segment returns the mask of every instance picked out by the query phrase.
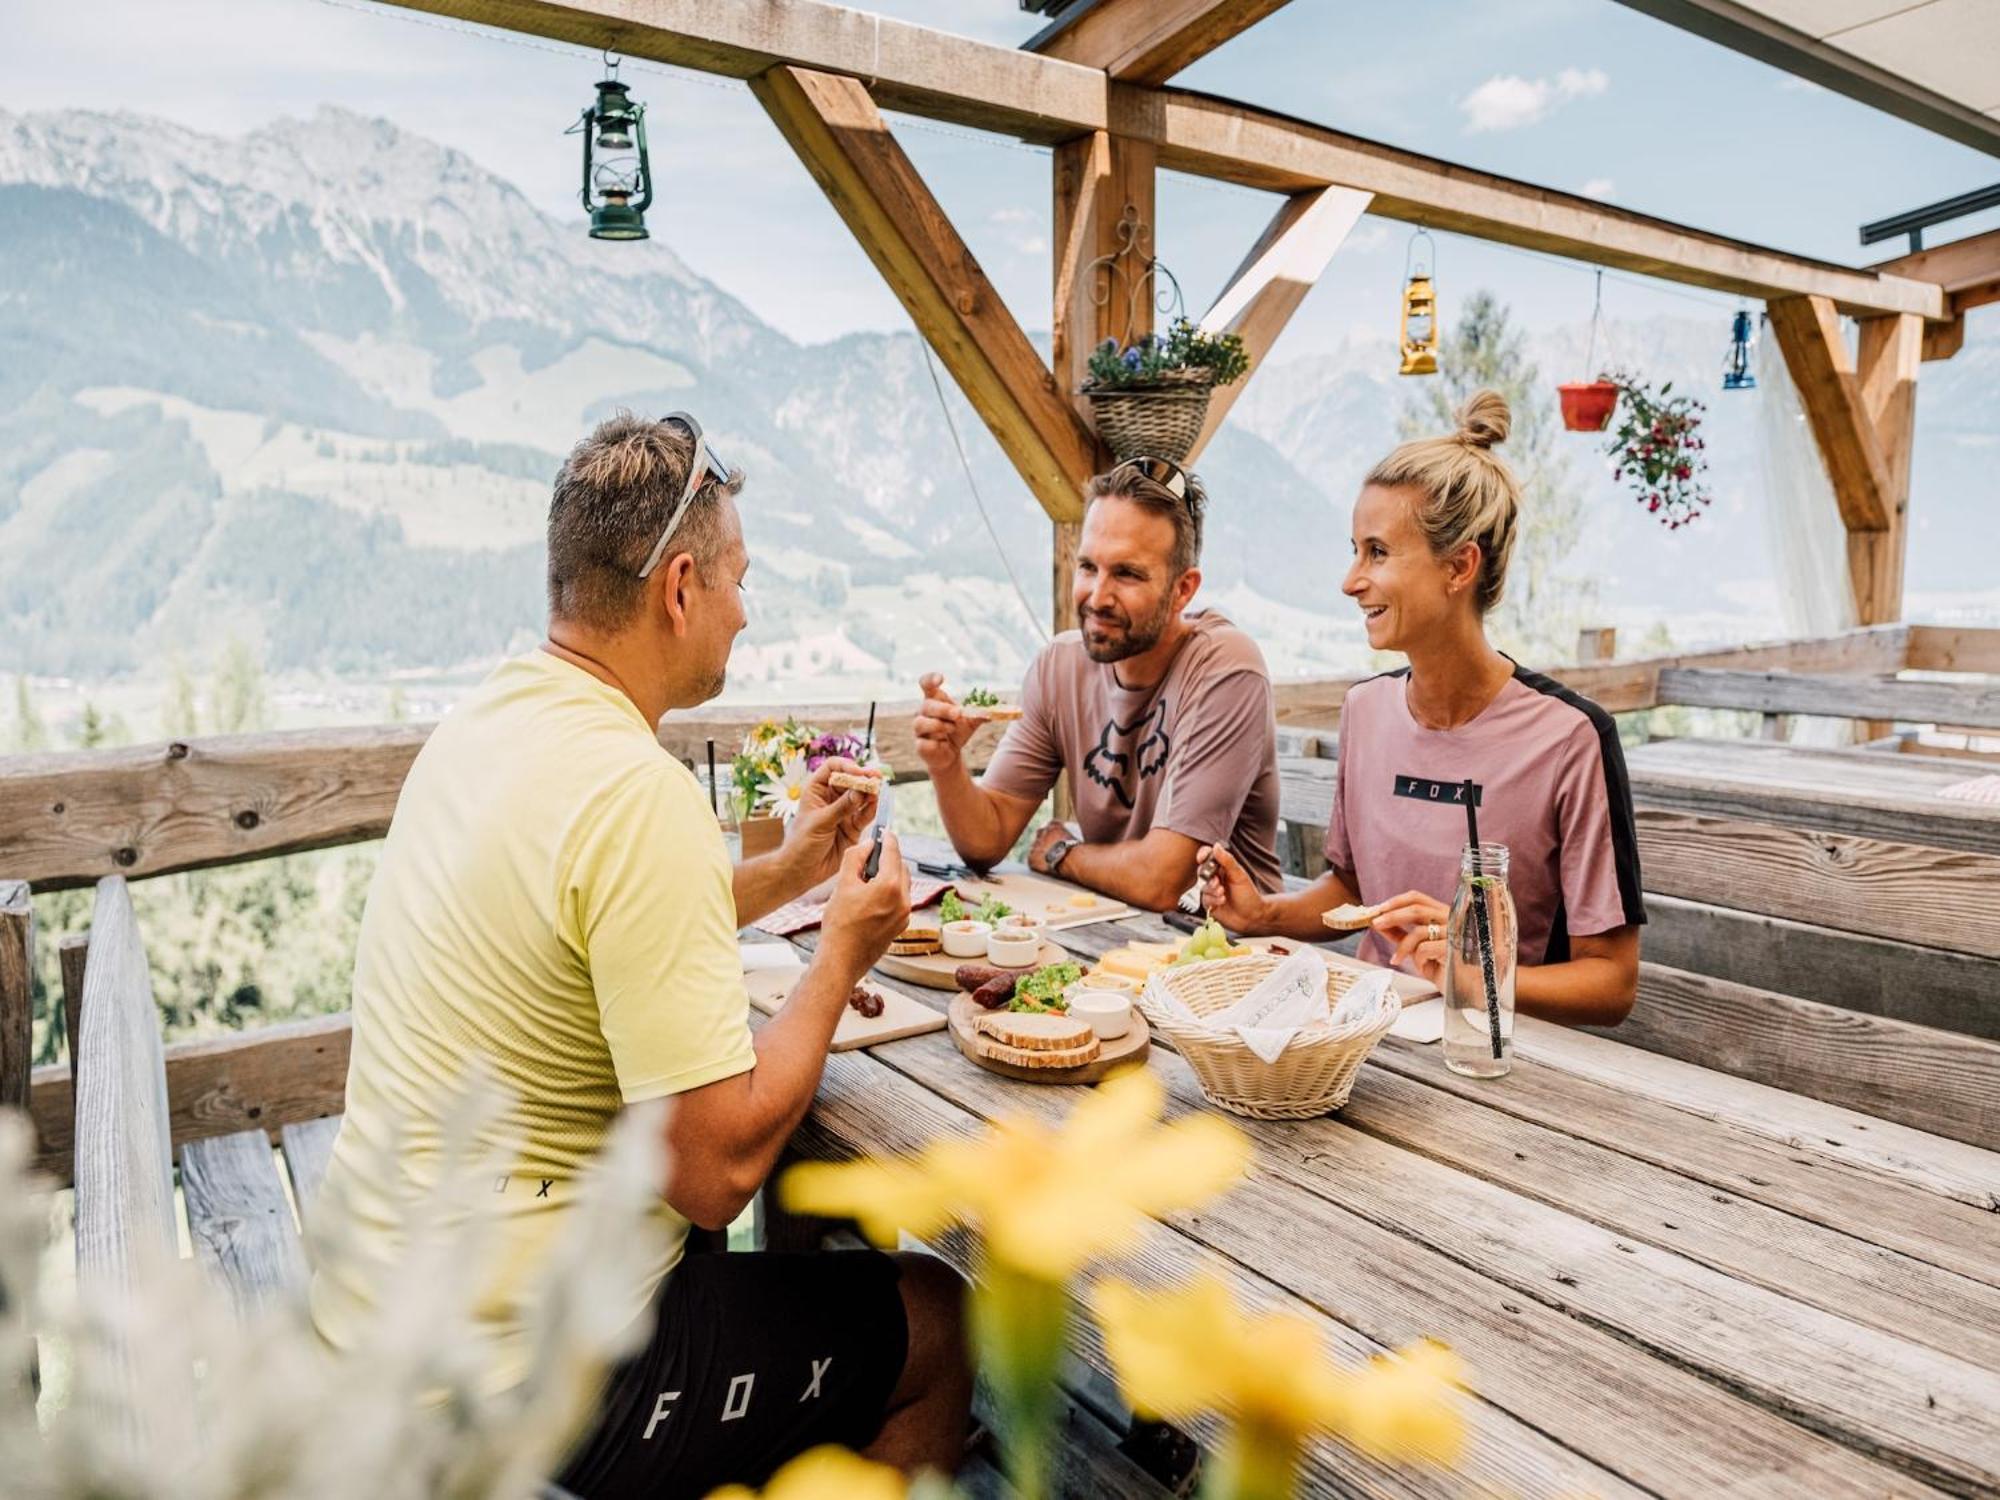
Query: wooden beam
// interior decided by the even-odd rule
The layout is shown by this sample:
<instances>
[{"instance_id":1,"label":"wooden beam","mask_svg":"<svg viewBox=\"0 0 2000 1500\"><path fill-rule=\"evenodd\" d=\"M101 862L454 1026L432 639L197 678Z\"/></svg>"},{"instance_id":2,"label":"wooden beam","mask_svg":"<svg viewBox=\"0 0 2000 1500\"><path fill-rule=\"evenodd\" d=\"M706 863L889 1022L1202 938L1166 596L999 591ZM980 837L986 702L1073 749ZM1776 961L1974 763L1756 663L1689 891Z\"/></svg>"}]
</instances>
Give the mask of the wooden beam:
<instances>
[{"instance_id":1,"label":"wooden beam","mask_svg":"<svg viewBox=\"0 0 2000 1500\"><path fill-rule=\"evenodd\" d=\"M1113 84L1109 128L1158 143L1161 166L1284 194L1334 183L1374 193L1373 214L1692 285L1758 298L1809 294L1827 297L1844 313L1914 312L1933 319L1947 315L1943 293L1936 285L1798 257L1385 145L1249 106L1180 89L1149 89Z\"/></svg>"},{"instance_id":2,"label":"wooden beam","mask_svg":"<svg viewBox=\"0 0 2000 1500\"><path fill-rule=\"evenodd\" d=\"M1105 124L1105 78L1102 71L818 0L498 0L386 0L391 4L575 45L594 55L601 50L746 81L784 63L864 80L884 107L1051 145Z\"/></svg>"},{"instance_id":3,"label":"wooden beam","mask_svg":"<svg viewBox=\"0 0 2000 1500\"><path fill-rule=\"evenodd\" d=\"M1942 291L1934 284L1794 256L1412 153L1241 104L1185 91L1111 83L1101 71L812 0L771 0L725 5L699 0L387 0L391 4L732 77L751 78L780 63L861 79L884 107L1051 144L1104 128L1157 145L1162 166L1285 193L1336 184L1375 192L1379 214L1744 296L1824 295L1849 314L1914 312L1932 320L1949 316Z\"/></svg>"},{"instance_id":4,"label":"wooden beam","mask_svg":"<svg viewBox=\"0 0 2000 1500\"><path fill-rule=\"evenodd\" d=\"M164 1048L168 1136L175 1151L189 1142L256 1128L274 1134L285 1126L341 1113L351 1042L352 1014L345 1013L263 1027L248 1032L176 1042ZM37 1167L66 1183L72 1178L72 1075L68 1064L35 1069L30 1107L40 1144Z\"/></svg>"},{"instance_id":5,"label":"wooden beam","mask_svg":"<svg viewBox=\"0 0 2000 1500\"><path fill-rule=\"evenodd\" d=\"M753 91L980 415L1037 500L1055 519L1076 519L1081 511L1080 492L1095 462L1095 441L894 138L865 88L854 79L780 66L750 81Z\"/></svg>"},{"instance_id":6,"label":"wooden beam","mask_svg":"<svg viewBox=\"0 0 2000 1500\"><path fill-rule=\"evenodd\" d=\"M1355 189L1328 187L1291 195L1280 207L1199 325L1207 333L1234 333L1242 338L1252 365L1241 380L1213 391L1204 427L1187 459L1191 465L1210 442L1288 323L1370 203L1372 195Z\"/></svg>"},{"instance_id":7,"label":"wooden beam","mask_svg":"<svg viewBox=\"0 0 2000 1500\"><path fill-rule=\"evenodd\" d=\"M1924 321L1912 315L1862 319L1859 326L1857 377L1863 414L1881 452L1888 526L1883 530L1851 533L1848 540L1850 578L1857 605L1857 624L1882 624L1902 616L1918 371L1922 356Z\"/></svg>"},{"instance_id":8,"label":"wooden beam","mask_svg":"<svg viewBox=\"0 0 2000 1500\"><path fill-rule=\"evenodd\" d=\"M1773 299L1768 305L1770 320L1817 443L1847 531L1887 531L1891 525L1893 482L1861 397L1853 357L1840 330L1834 304L1823 296Z\"/></svg>"},{"instance_id":9,"label":"wooden beam","mask_svg":"<svg viewBox=\"0 0 2000 1500\"><path fill-rule=\"evenodd\" d=\"M35 932L34 915L28 884L21 880L0 880L0 1108L26 1106L33 1063L33 987L35 975Z\"/></svg>"},{"instance_id":10,"label":"wooden beam","mask_svg":"<svg viewBox=\"0 0 2000 1500\"><path fill-rule=\"evenodd\" d=\"M1086 0L1067 9L1057 21L1023 45L1029 51L1100 70L1121 82L1158 85L1284 5L1287 0Z\"/></svg>"},{"instance_id":11,"label":"wooden beam","mask_svg":"<svg viewBox=\"0 0 2000 1500\"><path fill-rule=\"evenodd\" d=\"M1995 229L1880 262L1868 268L1878 273L1938 283L1952 297L1967 293L1986 296L1986 301L2000 296L2000 229Z\"/></svg>"},{"instance_id":12,"label":"wooden beam","mask_svg":"<svg viewBox=\"0 0 2000 1500\"><path fill-rule=\"evenodd\" d=\"M386 831L403 778L431 726L390 725L192 739L117 749L0 758L0 867L44 890L89 885L105 875L147 876L380 837Z\"/></svg>"},{"instance_id":13,"label":"wooden beam","mask_svg":"<svg viewBox=\"0 0 2000 1500\"><path fill-rule=\"evenodd\" d=\"M1910 670L1972 672L2000 674L2000 628L1910 625L1907 665Z\"/></svg>"},{"instance_id":14,"label":"wooden beam","mask_svg":"<svg viewBox=\"0 0 2000 1500\"><path fill-rule=\"evenodd\" d=\"M2000 681L1948 682L1923 680L1885 680L1776 671L1763 672L1702 668L1676 668L1661 671L1658 688L1660 703L1704 708L1949 725L2000 730Z\"/></svg>"}]
</instances>

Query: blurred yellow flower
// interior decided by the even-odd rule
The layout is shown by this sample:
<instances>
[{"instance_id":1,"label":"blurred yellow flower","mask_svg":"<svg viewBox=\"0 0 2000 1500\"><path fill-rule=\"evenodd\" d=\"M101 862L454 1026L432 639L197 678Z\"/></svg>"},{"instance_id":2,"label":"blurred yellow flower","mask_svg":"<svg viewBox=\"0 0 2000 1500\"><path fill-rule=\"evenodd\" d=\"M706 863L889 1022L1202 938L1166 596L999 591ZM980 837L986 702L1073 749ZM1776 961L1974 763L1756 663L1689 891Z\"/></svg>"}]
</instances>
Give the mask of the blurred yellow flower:
<instances>
[{"instance_id":1,"label":"blurred yellow flower","mask_svg":"<svg viewBox=\"0 0 2000 1500\"><path fill-rule=\"evenodd\" d=\"M1460 1371L1455 1355L1438 1343L1423 1343L1399 1354L1379 1356L1359 1370L1340 1370L1327 1362L1317 1329L1302 1317L1277 1311L1245 1315L1220 1279L1208 1274L1180 1287L1150 1294L1118 1281L1099 1284L1093 1300L1109 1355L1132 1406L1162 1420L1183 1421L1201 1412L1218 1412L1247 1430L1293 1442L1315 1431L1328 1431L1375 1457L1451 1465L1460 1452L1462 1420L1450 1393Z\"/></svg>"},{"instance_id":2,"label":"blurred yellow flower","mask_svg":"<svg viewBox=\"0 0 2000 1500\"><path fill-rule=\"evenodd\" d=\"M893 1246L900 1228L921 1236L961 1220L980 1230L988 1256L1032 1277L1062 1283L1092 1259L1127 1248L1154 1215L1201 1205L1240 1179L1249 1167L1250 1143L1242 1131L1213 1115L1195 1114L1162 1126L1164 1088L1149 1071L1134 1067L1107 1080L1079 1102L1059 1129L1029 1119L1002 1119L977 1136L939 1141L914 1158L800 1164L781 1182L781 1202L794 1213L855 1217L871 1240Z\"/></svg>"},{"instance_id":3,"label":"blurred yellow flower","mask_svg":"<svg viewBox=\"0 0 2000 1500\"><path fill-rule=\"evenodd\" d=\"M904 1500L908 1488L899 1470L867 1460L843 1448L830 1445L808 1450L779 1469L760 1493L741 1485L731 1485L712 1491L706 1500Z\"/></svg>"}]
</instances>

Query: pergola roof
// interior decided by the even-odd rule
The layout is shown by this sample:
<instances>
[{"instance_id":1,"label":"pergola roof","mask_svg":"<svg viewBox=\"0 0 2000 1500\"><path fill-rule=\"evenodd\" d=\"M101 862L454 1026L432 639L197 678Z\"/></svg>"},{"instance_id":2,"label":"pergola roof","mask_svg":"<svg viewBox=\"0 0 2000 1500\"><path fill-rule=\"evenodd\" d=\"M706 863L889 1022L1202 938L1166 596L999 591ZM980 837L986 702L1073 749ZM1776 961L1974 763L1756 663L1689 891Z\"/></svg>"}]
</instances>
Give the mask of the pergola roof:
<instances>
[{"instance_id":1,"label":"pergola roof","mask_svg":"<svg viewBox=\"0 0 2000 1500\"><path fill-rule=\"evenodd\" d=\"M1620 0L1624 4L1989 154L2000 156L2000 5L1989 0L1690 0Z\"/></svg>"}]
</instances>

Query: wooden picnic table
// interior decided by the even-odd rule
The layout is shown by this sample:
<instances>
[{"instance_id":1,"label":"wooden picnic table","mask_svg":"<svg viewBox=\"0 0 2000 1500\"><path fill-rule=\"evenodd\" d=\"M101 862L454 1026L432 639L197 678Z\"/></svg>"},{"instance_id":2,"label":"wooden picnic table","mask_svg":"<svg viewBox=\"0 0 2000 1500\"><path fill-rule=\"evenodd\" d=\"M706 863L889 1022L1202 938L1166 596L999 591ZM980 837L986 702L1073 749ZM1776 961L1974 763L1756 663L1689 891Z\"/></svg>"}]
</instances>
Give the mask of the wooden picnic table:
<instances>
[{"instance_id":1,"label":"wooden picnic table","mask_svg":"<svg viewBox=\"0 0 2000 1500\"><path fill-rule=\"evenodd\" d=\"M1204 1211L1169 1217L1122 1269L1142 1279L1177 1279L1204 1265L1220 1271L1246 1299L1307 1314L1345 1362L1430 1335L1455 1347L1469 1371L1469 1444L1460 1472L1449 1476L1382 1467L1326 1442L1311 1453L1309 1493L1382 1496L1793 1495L1812 1497L2000 1493L2000 1155L1623 1045L1521 1018L1513 1073L1490 1083L1449 1074L1434 1047L1386 1039L1338 1116L1300 1122L1238 1121L1256 1143L1253 1175ZM794 1149L810 1159L909 1151L1007 1112L1057 1118L1072 1105L1072 1088L1015 1083L972 1066L942 1032L834 1055ZM1178 935L1151 916L1065 930L1058 939L1080 955ZM1184 1062L1156 1043L1149 1065L1169 1090L1169 1114L1208 1108ZM1078 1332L1079 1378L1103 1383L1110 1366L1087 1319ZM948 996L877 977L877 982L942 1009ZM963 1239L948 1236L940 1251L966 1265ZM905 853L937 857L942 847L909 839Z\"/></svg>"}]
</instances>

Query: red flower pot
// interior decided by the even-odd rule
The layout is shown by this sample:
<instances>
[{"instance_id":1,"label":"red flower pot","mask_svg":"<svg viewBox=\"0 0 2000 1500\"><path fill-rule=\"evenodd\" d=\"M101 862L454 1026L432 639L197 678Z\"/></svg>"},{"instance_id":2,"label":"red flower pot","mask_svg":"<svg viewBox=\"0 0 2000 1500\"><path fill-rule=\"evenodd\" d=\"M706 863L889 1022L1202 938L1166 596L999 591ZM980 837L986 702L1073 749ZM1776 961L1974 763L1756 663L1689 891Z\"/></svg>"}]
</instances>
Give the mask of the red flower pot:
<instances>
[{"instance_id":1,"label":"red flower pot","mask_svg":"<svg viewBox=\"0 0 2000 1500\"><path fill-rule=\"evenodd\" d=\"M1619 396L1619 386L1609 381L1558 384L1558 389L1563 420L1566 430L1591 432L1602 431L1608 427Z\"/></svg>"}]
</instances>

